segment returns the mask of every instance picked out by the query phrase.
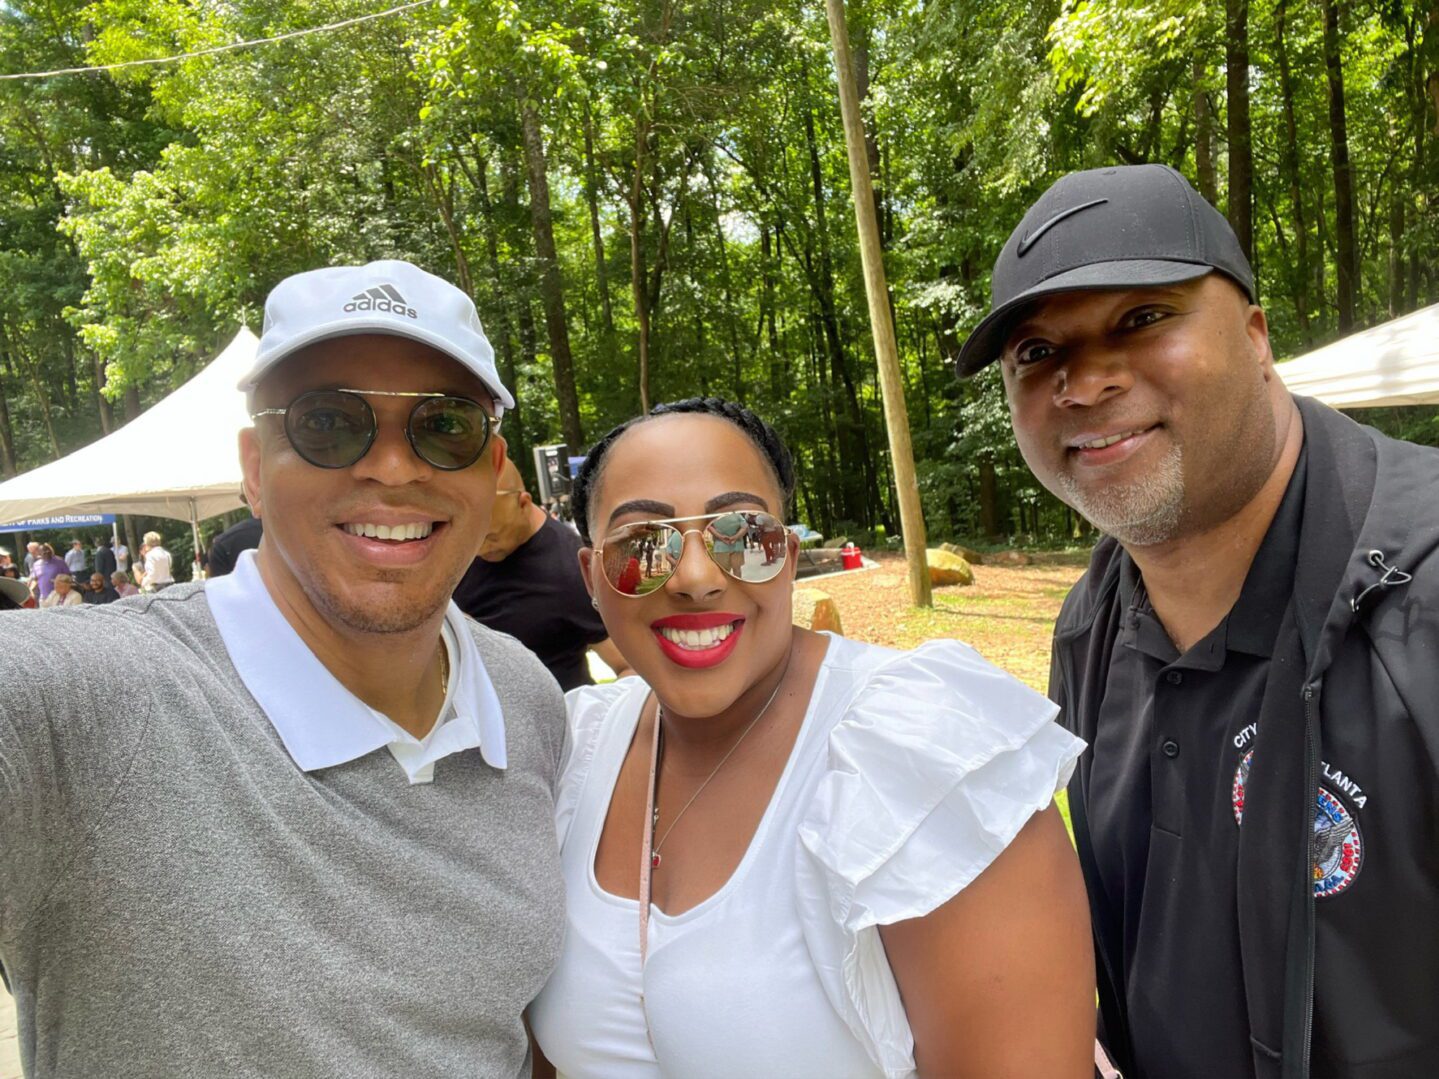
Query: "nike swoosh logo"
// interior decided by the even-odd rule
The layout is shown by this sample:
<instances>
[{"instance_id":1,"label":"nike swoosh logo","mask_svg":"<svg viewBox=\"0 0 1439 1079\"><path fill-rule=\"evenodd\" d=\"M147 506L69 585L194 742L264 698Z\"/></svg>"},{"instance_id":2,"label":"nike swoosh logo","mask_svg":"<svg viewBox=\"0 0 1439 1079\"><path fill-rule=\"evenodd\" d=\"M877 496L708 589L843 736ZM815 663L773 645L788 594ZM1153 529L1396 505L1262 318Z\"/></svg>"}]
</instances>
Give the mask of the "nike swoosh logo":
<instances>
[{"instance_id":1,"label":"nike swoosh logo","mask_svg":"<svg viewBox=\"0 0 1439 1079\"><path fill-rule=\"evenodd\" d=\"M1052 217L1036 229L1023 237L1018 246L1016 252L1017 257L1023 257L1046 232L1062 221L1082 211L1108 202L1108 198L1101 198L1064 210Z\"/></svg>"}]
</instances>

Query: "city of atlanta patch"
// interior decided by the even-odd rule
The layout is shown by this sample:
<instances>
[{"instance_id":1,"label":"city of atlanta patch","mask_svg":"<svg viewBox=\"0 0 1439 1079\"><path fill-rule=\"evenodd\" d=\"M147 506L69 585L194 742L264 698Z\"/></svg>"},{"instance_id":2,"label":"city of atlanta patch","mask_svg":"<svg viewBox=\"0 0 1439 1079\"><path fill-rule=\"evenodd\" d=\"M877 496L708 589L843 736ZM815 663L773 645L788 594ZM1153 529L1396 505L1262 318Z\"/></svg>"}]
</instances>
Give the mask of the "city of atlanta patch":
<instances>
[{"instance_id":1,"label":"city of atlanta patch","mask_svg":"<svg viewBox=\"0 0 1439 1079\"><path fill-rule=\"evenodd\" d=\"M1358 875L1363 862L1363 845L1358 823L1349 810L1337 796L1322 785L1317 790L1312 846L1314 890L1316 898L1332 897L1346 890ZM1253 754L1252 750L1244 754L1237 767L1232 787L1232 801L1236 824L1242 824L1246 789Z\"/></svg>"}]
</instances>

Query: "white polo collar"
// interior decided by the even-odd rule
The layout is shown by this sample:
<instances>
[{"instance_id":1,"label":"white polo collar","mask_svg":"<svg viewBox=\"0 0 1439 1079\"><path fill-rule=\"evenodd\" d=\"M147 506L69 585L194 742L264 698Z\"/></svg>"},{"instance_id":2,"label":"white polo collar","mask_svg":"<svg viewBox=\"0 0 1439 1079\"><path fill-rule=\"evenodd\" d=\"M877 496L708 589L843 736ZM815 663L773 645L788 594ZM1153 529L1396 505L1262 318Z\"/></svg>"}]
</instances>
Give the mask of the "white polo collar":
<instances>
[{"instance_id":1,"label":"white polo collar","mask_svg":"<svg viewBox=\"0 0 1439 1079\"><path fill-rule=\"evenodd\" d=\"M396 727L345 688L308 648L278 608L260 576L253 551L242 552L233 573L206 583L205 595L231 661L245 685L272 724L295 763L305 772L334 767L397 742ZM454 715L439 717L445 729L435 735L446 751L443 755L478 746L485 762L499 770L508 766L502 708L464 616L452 601L444 616L457 647L449 659L457 669L446 705ZM426 753L430 763L439 756Z\"/></svg>"}]
</instances>

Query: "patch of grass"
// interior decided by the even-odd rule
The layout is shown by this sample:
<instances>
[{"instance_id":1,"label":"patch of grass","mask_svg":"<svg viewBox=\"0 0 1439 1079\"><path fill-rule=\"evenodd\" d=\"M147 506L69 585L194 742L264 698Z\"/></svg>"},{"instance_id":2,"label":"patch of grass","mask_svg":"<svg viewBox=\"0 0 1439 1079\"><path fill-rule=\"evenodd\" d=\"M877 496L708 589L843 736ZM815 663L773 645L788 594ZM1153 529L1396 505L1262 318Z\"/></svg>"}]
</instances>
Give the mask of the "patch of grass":
<instances>
[{"instance_id":1,"label":"patch of grass","mask_svg":"<svg viewBox=\"0 0 1439 1079\"><path fill-rule=\"evenodd\" d=\"M878 569L823 578L810 585L830 594L839 608L846 637L906 650L936 637L964 640L989 659L1042 693L1047 689L1052 630L1063 600L1088 563L1086 553L1065 552L1030 566L974 566L975 585L967 587L952 586L934 589L934 608L921 609L910 606L903 557L896 555L880 555Z\"/></svg>"}]
</instances>

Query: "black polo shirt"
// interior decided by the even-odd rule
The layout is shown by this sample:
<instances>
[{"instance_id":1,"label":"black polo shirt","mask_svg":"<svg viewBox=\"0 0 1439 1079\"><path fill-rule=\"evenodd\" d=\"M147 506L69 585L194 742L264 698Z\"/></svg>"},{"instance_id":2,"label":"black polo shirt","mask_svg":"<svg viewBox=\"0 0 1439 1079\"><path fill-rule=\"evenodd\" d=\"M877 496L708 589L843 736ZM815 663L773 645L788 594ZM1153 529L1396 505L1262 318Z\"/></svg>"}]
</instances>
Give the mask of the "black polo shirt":
<instances>
[{"instance_id":1,"label":"black polo shirt","mask_svg":"<svg viewBox=\"0 0 1439 1079\"><path fill-rule=\"evenodd\" d=\"M1238 937L1237 860L1245 756L1255 731L1275 641L1292 592L1303 506L1306 457L1304 452L1231 612L1207 636L1180 655L1154 612L1135 563L1123 554L1119 596L1125 612L1108 671L1093 749L1088 815L1099 882L1122 924L1123 954L1108 957L1124 986L1136 1059L1142 1075L1148 1062L1165 1062L1167 1076L1245 1077L1254 1075ZM1210 1048L1203 1058L1194 1059L1194 1044Z\"/></svg>"},{"instance_id":2,"label":"black polo shirt","mask_svg":"<svg viewBox=\"0 0 1439 1079\"><path fill-rule=\"evenodd\" d=\"M222 532L212 542L207 561L207 574L212 578L232 573L243 550L258 548L263 535L263 525L261 519L252 517L241 521Z\"/></svg>"},{"instance_id":3,"label":"black polo shirt","mask_svg":"<svg viewBox=\"0 0 1439 1079\"><path fill-rule=\"evenodd\" d=\"M538 656L564 690L592 683L585 655L589 645L605 640L608 634L598 613L592 606L581 575L577 555L583 541L567 525L548 517L538 531L501 561L493 563L477 557L455 590L454 600L461 610L486 626L513 635Z\"/></svg>"}]
</instances>

